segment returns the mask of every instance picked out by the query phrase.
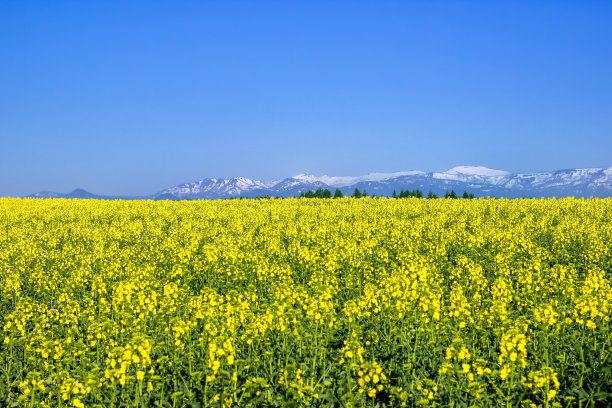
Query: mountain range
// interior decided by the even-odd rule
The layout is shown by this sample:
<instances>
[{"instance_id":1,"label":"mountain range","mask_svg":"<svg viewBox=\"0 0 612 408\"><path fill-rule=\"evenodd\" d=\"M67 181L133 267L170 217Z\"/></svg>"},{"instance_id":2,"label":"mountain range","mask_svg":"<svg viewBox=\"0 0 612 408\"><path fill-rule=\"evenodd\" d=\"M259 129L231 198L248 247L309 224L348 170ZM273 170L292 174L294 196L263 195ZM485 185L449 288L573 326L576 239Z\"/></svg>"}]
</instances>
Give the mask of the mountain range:
<instances>
[{"instance_id":1,"label":"mountain range","mask_svg":"<svg viewBox=\"0 0 612 408\"><path fill-rule=\"evenodd\" d=\"M301 192L320 188L339 189L346 195L352 194L355 189L366 190L369 195L390 196L395 191L420 189L426 194L431 191L439 195L452 190L460 195L465 191L481 196L516 198L525 197L562 197L566 196L585 197L608 197L612 195L612 167L600 168L569 169L546 172L523 174L491 169L480 166L458 166L444 172L409 171L390 173L372 173L358 177L342 176L318 176L303 174L271 182L266 182L240 177L228 179L206 178L194 182L177 185L148 196L101 196L79 189L66 194L44 191L33 194L27 197L46 198L144 199L163 200L236 198L243 197L247 198L267 196L282 197L298 196Z\"/></svg>"}]
</instances>

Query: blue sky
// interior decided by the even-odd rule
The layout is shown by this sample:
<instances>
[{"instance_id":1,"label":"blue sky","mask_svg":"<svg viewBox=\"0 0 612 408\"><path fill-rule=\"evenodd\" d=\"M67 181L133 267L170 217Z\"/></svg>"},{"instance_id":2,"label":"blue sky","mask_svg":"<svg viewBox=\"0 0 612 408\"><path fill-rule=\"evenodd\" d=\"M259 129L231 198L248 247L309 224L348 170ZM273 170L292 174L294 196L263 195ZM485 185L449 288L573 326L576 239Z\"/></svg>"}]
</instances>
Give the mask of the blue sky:
<instances>
[{"instance_id":1,"label":"blue sky","mask_svg":"<svg viewBox=\"0 0 612 408\"><path fill-rule=\"evenodd\" d=\"M66 192L78 187L102 194L149 194L169 186L206 177L245 177L270 180L302 173L348 175L416 169L436 172L467 163L518 172L612 165L612 1L414 1L231 1L0 1L0 195L24 195L42 190Z\"/></svg>"}]
</instances>

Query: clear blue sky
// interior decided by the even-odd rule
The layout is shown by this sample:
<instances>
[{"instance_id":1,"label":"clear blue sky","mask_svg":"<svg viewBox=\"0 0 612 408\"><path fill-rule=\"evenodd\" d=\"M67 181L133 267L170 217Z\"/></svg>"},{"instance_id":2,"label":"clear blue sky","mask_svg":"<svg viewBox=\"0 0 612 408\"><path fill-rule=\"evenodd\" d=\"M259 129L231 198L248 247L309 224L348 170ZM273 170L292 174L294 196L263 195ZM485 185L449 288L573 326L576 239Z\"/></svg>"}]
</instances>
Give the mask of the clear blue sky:
<instances>
[{"instance_id":1,"label":"clear blue sky","mask_svg":"<svg viewBox=\"0 0 612 408\"><path fill-rule=\"evenodd\" d=\"M478 165L518 172L612 165L612 1L560 1L275 1L12 1L0 0L0 195L24 195L41 190L67 192L79 187L101 194L149 194L169 186L206 177L245 177L270 180L305 172L321 175L357 175L375 171L425 170L440 171L458 165Z\"/></svg>"}]
</instances>

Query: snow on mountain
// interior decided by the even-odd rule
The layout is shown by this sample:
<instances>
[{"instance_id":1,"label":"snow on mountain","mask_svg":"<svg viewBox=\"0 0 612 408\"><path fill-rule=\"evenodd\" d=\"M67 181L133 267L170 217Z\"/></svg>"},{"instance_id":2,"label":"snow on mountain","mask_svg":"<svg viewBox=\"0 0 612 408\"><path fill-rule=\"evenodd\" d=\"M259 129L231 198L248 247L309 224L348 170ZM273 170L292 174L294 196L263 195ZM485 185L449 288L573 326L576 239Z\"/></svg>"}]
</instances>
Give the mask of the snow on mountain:
<instances>
[{"instance_id":1,"label":"snow on mountain","mask_svg":"<svg viewBox=\"0 0 612 408\"><path fill-rule=\"evenodd\" d=\"M526 188L538 188L542 187L547 188L562 186L582 185L583 184L596 183L597 180L602 180L604 183L612 181L612 178L606 178L606 171L610 171L612 167L606 169L600 168L574 169L561 170L550 172L541 172L529 174L515 174L504 186L508 188L515 188L519 187Z\"/></svg>"},{"instance_id":2,"label":"snow on mountain","mask_svg":"<svg viewBox=\"0 0 612 408\"><path fill-rule=\"evenodd\" d=\"M432 177L435 179L457 181L473 183L483 183L497 185L501 184L506 181L512 175L509 172L500 170L491 169L481 166L458 166L444 172L438 173L433 173Z\"/></svg>"},{"instance_id":3,"label":"snow on mountain","mask_svg":"<svg viewBox=\"0 0 612 408\"><path fill-rule=\"evenodd\" d=\"M208 178L197 181L193 183L187 183L166 189L157 194L160 195L169 194L180 198L184 197L197 198L207 198L211 195L219 195L236 196L253 190L266 189L269 187L266 183L242 177L238 177L230 179L220 179Z\"/></svg>"},{"instance_id":4,"label":"snow on mountain","mask_svg":"<svg viewBox=\"0 0 612 408\"><path fill-rule=\"evenodd\" d=\"M299 174L290 178L296 181L294 182L301 183L313 183L320 182L321 177L317 177L313 175L309 174Z\"/></svg>"},{"instance_id":5,"label":"snow on mountain","mask_svg":"<svg viewBox=\"0 0 612 408\"><path fill-rule=\"evenodd\" d=\"M448 174L458 174L465 175L489 177L502 176L507 176L512 173L506 171L500 170L491 169L481 166L458 166L451 169L446 172Z\"/></svg>"},{"instance_id":6,"label":"snow on mountain","mask_svg":"<svg viewBox=\"0 0 612 408\"><path fill-rule=\"evenodd\" d=\"M598 177L593 180L593 184L595 185L604 184L608 184L608 185L612 184L612 167L610 167L606 169L602 169L601 173Z\"/></svg>"},{"instance_id":7,"label":"snow on mountain","mask_svg":"<svg viewBox=\"0 0 612 408\"><path fill-rule=\"evenodd\" d=\"M372 194L389 195L395 190L408 189L419 189L425 192L430 190L438 194L454 189L459 192L468 191L479 195L502 196L507 197L569 195L585 196L594 195L604 196L612 193L612 167L606 169L598 168L564 170L526 174L513 174L509 172L480 166L458 166L443 172L428 173L421 171L411 171L388 173L372 173L360 176L317 176L310 174L301 174L278 181L268 183L244 178L224 179L204 179L197 183L181 185L163 192L181 198L216 198L238 196L295 196L304 191L320 188L341 189L346 194L350 193L356 188L365 189Z\"/></svg>"},{"instance_id":8,"label":"snow on mountain","mask_svg":"<svg viewBox=\"0 0 612 408\"><path fill-rule=\"evenodd\" d=\"M383 173L376 172L361 176L330 176L324 175L320 177L312 175L300 174L293 177L293 179L313 184L318 183L322 183L331 187L344 187L356 184L362 182L373 182L386 180L396 178L402 176L425 175L427 173L420 171L403 171L405 172Z\"/></svg>"},{"instance_id":9,"label":"snow on mountain","mask_svg":"<svg viewBox=\"0 0 612 408\"><path fill-rule=\"evenodd\" d=\"M556 180L551 184L556 185L566 185L571 184L575 185L584 183L586 181L592 181L593 176L601 172L605 169L599 168L590 168L588 169L581 169L565 170L559 171L554 173L556 178Z\"/></svg>"},{"instance_id":10,"label":"snow on mountain","mask_svg":"<svg viewBox=\"0 0 612 408\"><path fill-rule=\"evenodd\" d=\"M525 174L514 174L506 171L491 169L480 166L458 166L443 172L408 171L389 173L372 173L360 176L317 176L310 174L301 174L280 180L265 182L242 177L227 179L207 178L191 183L186 183L171 187L151 196L145 197L122 197L126 199L209 199L239 197L279 196L288 197L296 196L305 191L319 188L340 189L346 194L351 194L355 188L366 189L371 194L389 196L394 191L419 189L425 193L431 191L439 195L454 189L458 194L467 191L480 196L511 197L590 196L608 197L612 195L612 167L571 169ZM80 190L70 193L40 192L29 196L40 198L64 197L69 198L102 198L109 199L121 197L100 196Z\"/></svg>"},{"instance_id":11,"label":"snow on mountain","mask_svg":"<svg viewBox=\"0 0 612 408\"><path fill-rule=\"evenodd\" d=\"M300 174L296 176L284 179L269 187L272 190L278 192L282 194L286 194L291 191L297 191L310 189L314 188L315 189L321 187L327 187L328 185L320 180L318 177L311 175L304 174Z\"/></svg>"}]
</instances>

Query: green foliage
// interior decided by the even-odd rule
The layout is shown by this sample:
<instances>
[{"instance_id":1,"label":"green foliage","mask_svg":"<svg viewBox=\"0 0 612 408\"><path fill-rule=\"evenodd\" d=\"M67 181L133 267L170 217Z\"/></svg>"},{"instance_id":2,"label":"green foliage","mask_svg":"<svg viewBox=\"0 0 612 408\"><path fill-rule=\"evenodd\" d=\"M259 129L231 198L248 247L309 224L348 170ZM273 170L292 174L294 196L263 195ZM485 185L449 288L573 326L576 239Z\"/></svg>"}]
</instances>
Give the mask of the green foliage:
<instances>
[{"instance_id":1,"label":"green foliage","mask_svg":"<svg viewBox=\"0 0 612 408\"><path fill-rule=\"evenodd\" d=\"M301 192L299 197L302 198L330 198L332 197L331 192L330 190L326 188L326 189L319 188L315 191L309 190L305 192Z\"/></svg>"},{"instance_id":2,"label":"green foliage","mask_svg":"<svg viewBox=\"0 0 612 408\"><path fill-rule=\"evenodd\" d=\"M458 198L457 195L454 190L451 190L450 194L447 190L445 193L444 198L449 198L454 199Z\"/></svg>"}]
</instances>

